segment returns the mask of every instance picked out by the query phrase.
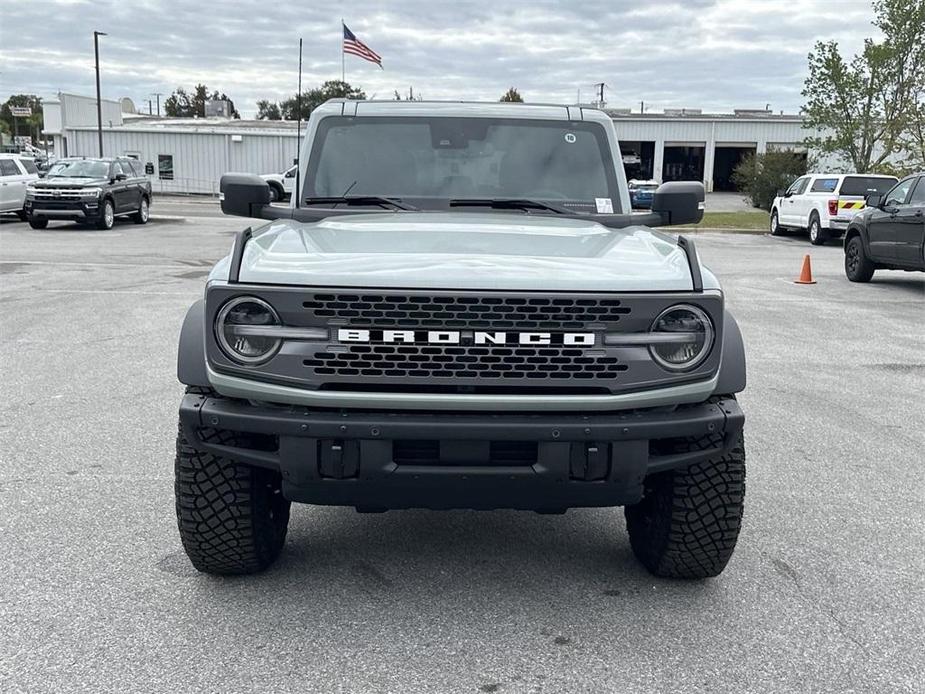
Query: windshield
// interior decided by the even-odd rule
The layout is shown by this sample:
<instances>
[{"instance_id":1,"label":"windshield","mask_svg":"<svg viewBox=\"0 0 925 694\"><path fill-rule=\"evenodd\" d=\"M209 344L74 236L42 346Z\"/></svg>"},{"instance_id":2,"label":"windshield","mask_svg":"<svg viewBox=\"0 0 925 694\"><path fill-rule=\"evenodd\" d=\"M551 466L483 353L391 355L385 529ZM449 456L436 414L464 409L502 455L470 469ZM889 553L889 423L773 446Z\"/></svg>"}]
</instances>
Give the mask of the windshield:
<instances>
[{"instance_id":1,"label":"windshield","mask_svg":"<svg viewBox=\"0 0 925 694\"><path fill-rule=\"evenodd\" d=\"M109 170L110 166L108 162L88 160L79 160L77 161L56 163L49 171L48 175L54 177L108 178Z\"/></svg>"},{"instance_id":2,"label":"windshield","mask_svg":"<svg viewBox=\"0 0 925 694\"><path fill-rule=\"evenodd\" d=\"M849 176L844 179L841 188L840 195L846 195L866 196L872 194L885 194L891 187L897 183L897 179L886 177L871 177Z\"/></svg>"},{"instance_id":3,"label":"windshield","mask_svg":"<svg viewBox=\"0 0 925 694\"><path fill-rule=\"evenodd\" d=\"M579 212L596 212L601 198L610 200L614 210L619 212L620 199L606 132L599 124L517 119L414 117L368 117L356 118L328 117L320 123L309 164L303 197L378 196L413 200L416 206L433 208L450 199L526 199L554 202Z\"/></svg>"}]
</instances>

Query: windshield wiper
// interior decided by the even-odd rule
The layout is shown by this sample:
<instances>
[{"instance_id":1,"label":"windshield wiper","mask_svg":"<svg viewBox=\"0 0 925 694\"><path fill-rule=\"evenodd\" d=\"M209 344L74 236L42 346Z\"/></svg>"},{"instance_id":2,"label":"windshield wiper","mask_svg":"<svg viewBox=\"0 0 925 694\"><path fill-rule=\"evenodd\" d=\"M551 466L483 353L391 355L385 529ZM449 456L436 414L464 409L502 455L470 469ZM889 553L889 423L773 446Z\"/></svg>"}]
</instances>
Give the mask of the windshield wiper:
<instances>
[{"instance_id":1,"label":"windshield wiper","mask_svg":"<svg viewBox=\"0 0 925 694\"><path fill-rule=\"evenodd\" d=\"M308 205L335 204L360 205L369 205L374 204L382 207L386 207L390 206L396 209L408 211L417 211L419 208L394 198L379 196L362 195L346 196L336 197L311 197L304 200L303 204Z\"/></svg>"},{"instance_id":2,"label":"windshield wiper","mask_svg":"<svg viewBox=\"0 0 925 694\"><path fill-rule=\"evenodd\" d=\"M553 212L559 214L575 214L571 210L549 203L536 200L515 198L462 198L458 199L452 199L448 202L450 207L487 207L495 209L514 209L529 210L533 209Z\"/></svg>"}]
</instances>

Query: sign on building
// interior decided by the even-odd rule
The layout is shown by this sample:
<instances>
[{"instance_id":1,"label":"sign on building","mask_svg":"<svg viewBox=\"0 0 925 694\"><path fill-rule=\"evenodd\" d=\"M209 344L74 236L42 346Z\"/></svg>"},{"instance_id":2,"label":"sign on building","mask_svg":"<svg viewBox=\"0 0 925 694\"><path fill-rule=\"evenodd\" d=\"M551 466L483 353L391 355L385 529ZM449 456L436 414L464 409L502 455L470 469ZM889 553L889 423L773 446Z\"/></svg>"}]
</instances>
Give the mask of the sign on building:
<instances>
[{"instance_id":1,"label":"sign on building","mask_svg":"<svg viewBox=\"0 0 925 694\"><path fill-rule=\"evenodd\" d=\"M32 115L32 111L31 107L10 106L10 112L13 117L29 117Z\"/></svg>"},{"instance_id":2,"label":"sign on building","mask_svg":"<svg viewBox=\"0 0 925 694\"><path fill-rule=\"evenodd\" d=\"M27 135L18 135L13 137L14 144L20 147L32 146L32 137Z\"/></svg>"}]
</instances>

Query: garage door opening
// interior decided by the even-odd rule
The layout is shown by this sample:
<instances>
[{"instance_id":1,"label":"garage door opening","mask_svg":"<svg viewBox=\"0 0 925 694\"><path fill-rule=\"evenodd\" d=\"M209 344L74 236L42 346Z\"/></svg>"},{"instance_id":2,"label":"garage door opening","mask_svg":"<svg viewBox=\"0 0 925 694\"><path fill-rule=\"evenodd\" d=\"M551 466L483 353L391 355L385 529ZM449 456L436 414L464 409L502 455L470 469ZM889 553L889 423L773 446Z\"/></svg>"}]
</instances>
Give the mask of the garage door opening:
<instances>
[{"instance_id":1,"label":"garage door opening","mask_svg":"<svg viewBox=\"0 0 925 694\"><path fill-rule=\"evenodd\" d=\"M655 145L654 141L621 141L620 146L624 168L627 180L635 179L648 180L653 178L653 170Z\"/></svg>"},{"instance_id":2,"label":"garage door opening","mask_svg":"<svg viewBox=\"0 0 925 694\"><path fill-rule=\"evenodd\" d=\"M664 147L664 160L662 178L663 182L672 181L703 181L705 148L702 144L698 146L684 145L673 145Z\"/></svg>"},{"instance_id":3,"label":"garage door opening","mask_svg":"<svg viewBox=\"0 0 925 694\"><path fill-rule=\"evenodd\" d=\"M713 191L739 191L733 180L733 173L735 169L745 156L756 151L756 146L716 146L714 157Z\"/></svg>"}]
</instances>

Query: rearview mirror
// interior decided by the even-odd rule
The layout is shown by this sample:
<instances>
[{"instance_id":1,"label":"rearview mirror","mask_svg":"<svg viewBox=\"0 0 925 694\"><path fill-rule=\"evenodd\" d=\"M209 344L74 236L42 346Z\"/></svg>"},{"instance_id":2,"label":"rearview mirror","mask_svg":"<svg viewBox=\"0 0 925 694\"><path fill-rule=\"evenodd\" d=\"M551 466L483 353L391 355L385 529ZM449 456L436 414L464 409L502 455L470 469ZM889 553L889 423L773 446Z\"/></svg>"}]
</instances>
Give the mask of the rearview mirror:
<instances>
[{"instance_id":1,"label":"rearview mirror","mask_svg":"<svg viewBox=\"0 0 925 694\"><path fill-rule=\"evenodd\" d=\"M680 181L661 184L654 194L651 210L661 218L663 226L689 224L696 224L702 220L704 212L705 190L702 183L691 181Z\"/></svg>"},{"instance_id":2,"label":"rearview mirror","mask_svg":"<svg viewBox=\"0 0 925 694\"><path fill-rule=\"evenodd\" d=\"M882 196L876 193L867 196L866 200L866 204L868 207L879 208L882 202Z\"/></svg>"},{"instance_id":3,"label":"rearview mirror","mask_svg":"<svg viewBox=\"0 0 925 694\"><path fill-rule=\"evenodd\" d=\"M220 180L220 199L222 212L227 215L261 218L261 208L270 203L270 191L268 183L257 175L244 173L229 173L223 175Z\"/></svg>"}]
</instances>

